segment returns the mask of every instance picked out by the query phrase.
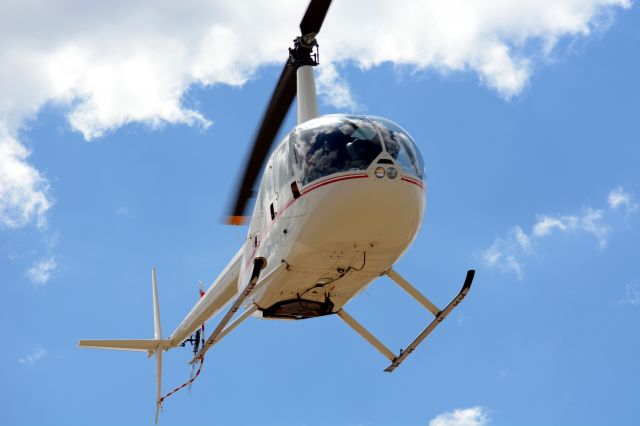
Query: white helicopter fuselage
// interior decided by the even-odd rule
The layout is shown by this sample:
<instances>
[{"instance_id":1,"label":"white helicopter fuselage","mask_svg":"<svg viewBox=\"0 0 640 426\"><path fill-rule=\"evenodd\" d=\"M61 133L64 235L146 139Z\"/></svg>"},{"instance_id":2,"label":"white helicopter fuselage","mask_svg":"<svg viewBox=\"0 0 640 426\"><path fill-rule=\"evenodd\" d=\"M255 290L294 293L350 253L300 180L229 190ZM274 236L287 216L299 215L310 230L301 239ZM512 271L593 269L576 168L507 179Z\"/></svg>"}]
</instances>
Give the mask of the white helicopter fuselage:
<instances>
[{"instance_id":1,"label":"white helicopter fuselage","mask_svg":"<svg viewBox=\"0 0 640 426\"><path fill-rule=\"evenodd\" d=\"M407 173L385 149L364 170L352 170L329 174L300 187L300 168L292 164L283 164L291 151L289 145L291 136L287 136L267 162L244 248L237 290L242 290L248 281L254 259L259 257L266 260L266 267L262 274L267 277L279 264L285 263L265 285L253 293L246 302L259 306L254 316L269 318L302 319L336 312L375 279L388 271L414 240L421 224L425 207L425 182L413 174ZM287 175L292 179L277 178L278 168L292 167ZM343 116L328 116L316 120L338 120ZM376 177L376 169L384 170L383 176ZM396 169L397 175L387 173L388 168ZM292 185L298 187L299 197L292 189Z\"/></svg>"},{"instance_id":2,"label":"white helicopter fuselage","mask_svg":"<svg viewBox=\"0 0 640 426\"><path fill-rule=\"evenodd\" d=\"M266 163L246 239L241 248L171 335L169 346L174 347L182 343L200 326L246 289L257 258L266 266L260 273L260 283L243 302L245 307L253 307L252 315L263 318L284 319L305 319L339 312L344 305L375 279L388 271L414 240L421 225L425 207L424 165L419 150L407 132L394 123L381 117L341 115L337 114L307 120L292 130L276 148Z\"/></svg>"},{"instance_id":3,"label":"white helicopter fuselage","mask_svg":"<svg viewBox=\"0 0 640 426\"><path fill-rule=\"evenodd\" d=\"M154 337L150 339L80 340L79 347L147 352L156 358L156 422L164 399L193 382L200 370L187 383L162 396L162 352L192 343L194 354L191 364L202 364L206 352L251 315L269 319L303 319L335 314L391 362L385 371L393 372L467 295L475 272L468 270L462 289L442 310L397 273L393 266L414 240L421 225L426 203L426 181L423 161L419 149L409 134L395 123L380 117L337 114L319 117L313 70L319 60L316 37L331 0L312 0L300 24L301 36L296 38L259 128L229 223L240 224L258 171L295 95L298 106L298 124L275 149L266 162L246 240L237 252L168 338L163 338L155 270L152 274ZM342 308L380 275L386 275L435 317L416 338L396 355ZM201 336L206 322L228 306L227 311L206 339Z\"/></svg>"}]
</instances>

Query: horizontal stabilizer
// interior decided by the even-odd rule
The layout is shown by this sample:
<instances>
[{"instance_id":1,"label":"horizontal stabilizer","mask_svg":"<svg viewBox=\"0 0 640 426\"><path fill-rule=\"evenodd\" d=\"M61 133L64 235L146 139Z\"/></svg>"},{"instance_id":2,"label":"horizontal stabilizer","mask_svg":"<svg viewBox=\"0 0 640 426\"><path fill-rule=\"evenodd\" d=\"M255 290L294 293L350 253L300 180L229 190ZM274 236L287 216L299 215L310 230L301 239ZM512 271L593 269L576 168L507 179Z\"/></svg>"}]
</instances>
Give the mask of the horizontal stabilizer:
<instances>
[{"instance_id":1,"label":"horizontal stabilizer","mask_svg":"<svg viewBox=\"0 0 640 426\"><path fill-rule=\"evenodd\" d=\"M159 344L163 350L168 350L171 346L170 340L166 339L128 339L126 340L80 340L78 344L79 347L117 350L138 351L148 352L149 351L154 351L158 348Z\"/></svg>"}]
</instances>

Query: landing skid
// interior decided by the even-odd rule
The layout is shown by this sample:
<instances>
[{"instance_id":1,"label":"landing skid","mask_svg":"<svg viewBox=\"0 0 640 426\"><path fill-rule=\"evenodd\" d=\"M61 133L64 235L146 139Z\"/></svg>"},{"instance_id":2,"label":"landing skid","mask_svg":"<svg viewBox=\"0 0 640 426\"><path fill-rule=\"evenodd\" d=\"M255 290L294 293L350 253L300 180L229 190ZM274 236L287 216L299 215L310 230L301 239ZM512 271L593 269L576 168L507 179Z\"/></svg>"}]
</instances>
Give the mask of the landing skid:
<instances>
[{"instance_id":1,"label":"landing skid","mask_svg":"<svg viewBox=\"0 0 640 426\"><path fill-rule=\"evenodd\" d=\"M386 357L392 362L384 371L387 372L393 372L422 342L453 310L465 297L468 293L471 287L475 272L474 270L467 271L466 277L462 288L456 297L454 297L444 310L441 310L402 277L392 269L385 274L390 278L411 296L420 303L436 317L406 348L396 355L352 317L342 309L336 313L339 317Z\"/></svg>"},{"instance_id":2,"label":"landing skid","mask_svg":"<svg viewBox=\"0 0 640 426\"><path fill-rule=\"evenodd\" d=\"M263 259L256 259L254 262L253 270L248 284L239 295L227 312L215 329L206 340L199 352L193 358L190 362L192 365L202 359L207 351L258 309L256 305L252 304L234 321L230 325L229 323L235 314L241 307L243 303L249 296L267 283L279 271L287 265L285 263L281 263L262 279L259 272L264 268L265 264Z\"/></svg>"}]
</instances>

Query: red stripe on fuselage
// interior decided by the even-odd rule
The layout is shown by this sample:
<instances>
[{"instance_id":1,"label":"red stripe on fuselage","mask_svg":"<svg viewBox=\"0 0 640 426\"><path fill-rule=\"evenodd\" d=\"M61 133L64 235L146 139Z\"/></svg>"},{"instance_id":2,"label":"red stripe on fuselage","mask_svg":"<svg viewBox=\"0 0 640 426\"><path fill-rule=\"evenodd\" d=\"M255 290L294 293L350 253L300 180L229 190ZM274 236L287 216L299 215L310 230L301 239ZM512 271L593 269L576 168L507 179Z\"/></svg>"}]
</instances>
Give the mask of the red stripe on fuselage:
<instances>
[{"instance_id":1,"label":"red stripe on fuselage","mask_svg":"<svg viewBox=\"0 0 640 426\"><path fill-rule=\"evenodd\" d=\"M405 176L400 179L403 181L408 182L420 187L420 188L424 189L424 185L423 182L419 181L420 180L410 178Z\"/></svg>"}]
</instances>

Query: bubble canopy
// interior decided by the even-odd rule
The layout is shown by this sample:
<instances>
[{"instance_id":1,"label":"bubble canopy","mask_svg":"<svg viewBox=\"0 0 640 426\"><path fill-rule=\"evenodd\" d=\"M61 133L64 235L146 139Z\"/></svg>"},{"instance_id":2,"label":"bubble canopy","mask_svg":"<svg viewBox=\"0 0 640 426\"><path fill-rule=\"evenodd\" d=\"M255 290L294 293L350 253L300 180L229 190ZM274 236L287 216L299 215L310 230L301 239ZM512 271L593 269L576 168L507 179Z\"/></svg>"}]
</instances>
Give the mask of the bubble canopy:
<instances>
[{"instance_id":1,"label":"bubble canopy","mask_svg":"<svg viewBox=\"0 0 640 426\"><path fill-rule=\"evenodd\" d=\"M399 126L386 118L372 116L328 115L304 123L293 130L289 138L292 144L294 160L298 167L301 183L305 185L323 177L337 173L351 171L366 170L382 152L387 152L394 160L403 172L424 179L424 167L421 155L412 138Z\"/></svg>"}]
</instances>

